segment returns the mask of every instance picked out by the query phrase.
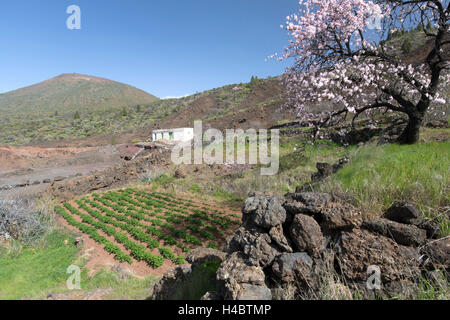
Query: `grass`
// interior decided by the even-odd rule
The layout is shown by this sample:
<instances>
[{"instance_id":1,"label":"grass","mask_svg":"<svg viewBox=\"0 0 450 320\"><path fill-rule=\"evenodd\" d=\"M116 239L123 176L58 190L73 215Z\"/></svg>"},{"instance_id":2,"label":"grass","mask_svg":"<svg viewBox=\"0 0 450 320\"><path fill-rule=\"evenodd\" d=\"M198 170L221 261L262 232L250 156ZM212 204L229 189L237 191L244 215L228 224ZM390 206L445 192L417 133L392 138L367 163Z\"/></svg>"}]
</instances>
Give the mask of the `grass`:
<instances>
[{"instance_id":1,"label":"grass","mask_svg":"<svg viewBox=\"0 0 450 320\"><path fill-rule=\"evenodd\" d=\"M0 300L16 300L25 297L36 299L45 298L50 292L60 294L69 294L70 292L66 287L66 281L70 275L66 273L68 266L74 264L83 267L84 262L77 259L78 250L74 244L74 235L60 230L55 230L46 237L45 241L46 245L40 248L23 248L19 251L15 250L11 251L4 248L0 252ZM87 269L82 269L81 278L81 289L85 292L90 292L99 289L110 289L106 299L146 299L149 295L149 289L154 285L155 277L149 277L142 279L132 277L122 280L117 272L105 270L101 270L90 278Z\"/></svg>"},{"instance_id":2,"label":"grass","mask_svg":"<svg viewBox=\"0 0 450 320\"><path fill-rule=\"evenodd\" d=\"M154 285L156 278L152 276L141 279L132 277L128 279L121 279L118 273L116 272L106 270L102 270L92 277L87 276L87 269L83 269L81 280L81 286L84 291L92 291L98 289L111 289L111 293L107 295L107 299L133 300L140 299L145 299L149 298L149 289Z\"/></svg>"},{"instance_id":3,"label":"grass","mask_svg":"<svg viewBox=\"0 0 450 320\"><path fill-rule=\"evenodd\" d=\"M450 140L450 128L442 128L438 129L428 128L421 128L420 135L420 141L422 142L437 141L446 141Z\"/></svg>"},{"instance_id":4,"label":"grass","mask_svg":"<svg viewBox=\"0 0 450 320\"><path fill-rule=\"evenodd\" d=\"M217 291L219 287L217 282L215 280L217 271L221 263L217 261L206 261L201 265L197 267L199 268L194 268L190 276L177 290L173 297L171 297L171 300L198 300L208 292L211 291Z\"/></svg>"},{"instance_id":5,"label":"grass","mask_svg":"<svg viewBox=\"0 0 450 320\"><path fill-rule=\"evenodd\" d=\"M417 296L417 300L450 300L450 291L448 285L448 280L444 273L442 275L441 283L436 284L429 280L423 278L419 279L419 290Z\"/></svg>"},{"instance_id":6,"label":"grass","mask_svg":"<svg viewBox=\"0 0 450 320\"><path fill-rule=\"evenodd\" d=\"M397 144L378 146L368 146L354 150L351 156L352 162L333 176L330 182L323 184L320 191L339 191L353 194L357 199L362 210L369 215L376 215L386 209L396 200L402 200L413 202L426 213L429 208L437 208L449 205L449 197L450 161L448 156L450 152L450 142L429 142L419 144L402 146ZM429 218L437 218L435 215Z\"/></svg>"},{"instance_id":7,"label":"grass","mask_svg":"<svg viewBox=\"0 0 450 320\"><path fill-rule=\"evenodd\" d=\"M66 269L72 264L78 251L74 244L73 235L59 231L55 231L47 236L45 247L37 248L23 248L18 252L9 252L4 248L0 253L0 299L19 299L25 296L32 297L39 295L59 285L67 279ZM67 245L64 243L67 239Z\"/></svg>"},{"instance_id":8,"label":"grass","mask_svg":"<svg viewBox=\"0 0 450 320\"><path fill-rule=\"evenodd\" d=\"M152 181L152 187L153 185L154 189L157 189L161 187L164 188L168 188L166 187L176 179L174 177L170 177L165 174L163 174L161 175Z\"/></svg>"},{"instance_id":9,"label":"grass","mask_svg":"<svg viewBox=\"0 0 450 320\"><path fill-rule=\"evenodd\" d=\"M197 194L207 194L220 201L241 203L250 191L255 191L282 194L295 191L296 187L310 181L311 174L317 171L315 166L317 162L335 163L344 156L348 156L352 161L330 179L315 187L315 191L349 193L356 197L362 210L368 218L382 214L394 201L401 200L412 202L419 207L427 219L436 220L441 224L444 234L448 234L450 230L448 220L440 209L449 205L450 165L448 154L450 154L450 143L431 141L408 146L367 144L362 147L353 146L345 148L325 140L319 141L314 145L304 144L301 139L289 137L281 139L280 152L280 171L276 176L261 177L259 168L237 172L229 176L218 177L206 168L192 178L188 175L185 179L172 181L163 187L170 187L173 192L189 192ZM448 133L448 129L423 129L423 138L432 140ZM156 187L161 187L158 182Z\"/></svg>"}]
</instances>

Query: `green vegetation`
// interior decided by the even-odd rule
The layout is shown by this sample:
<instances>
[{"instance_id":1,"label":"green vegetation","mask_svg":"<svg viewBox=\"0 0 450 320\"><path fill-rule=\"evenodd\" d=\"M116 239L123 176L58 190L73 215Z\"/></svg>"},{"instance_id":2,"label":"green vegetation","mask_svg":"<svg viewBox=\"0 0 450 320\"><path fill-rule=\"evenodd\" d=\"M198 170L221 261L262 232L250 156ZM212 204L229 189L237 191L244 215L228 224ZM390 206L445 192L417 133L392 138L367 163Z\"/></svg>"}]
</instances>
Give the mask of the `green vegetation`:
<instances>
[{"instance_id":1,"label":"green vegetation","mask_svg":"<svg viewBox=\"0 0 450 320\"><path fill-rule=\"evenodd\" d=\"M411 52L412 44L411 40L408 38L406 38L403 43L402 46L402 50L404 54L407 54Z\"/></svg>"},{"instance_id":2,"label":"green vegetation","mask_svg":"<svg viewBox=\"0 0 450 320\"><path fill-rule=\"evenodd\" d=\"M75 200L77 207L67 202L63 203L63 207L57 206L54 210L70 224L89 236L95 241L104 246L104 250L114 255L118 261L132 263L132 258L138 261L144 261L155 269L160 267L167 258L176 264L185 264L184 257L175 255L173 248L187 252L193 247L203 246L203 242L215 239L216 235L222 236L223 232L239 224L238 219L223 214L220 210L212 208L206 205L197 205L186 199L176 198L169 194L164 193L150 192L134 189L127 189L116 192L111 191L102 195L92 194L92 198L84 197L80 200ZM103 233L108 235L125 248L127 253L100 234ZM154 254L153 249L158 249L159 254ZM81 218L81 222L77 221L74 216ZM159 244L163 242L164 246Z\"/></svg>"},{"instance_id":3,"label":"green vegetation","mask_svg":"<svg viewBox=\"0 0 450 320\"><path fill-rule=\"evenodd\" d=\"M353 161L334 176L330 182L322 186L322 191L337 191L350 193L356 197L363 211L369 214L378 214L397 200L404 200L413 201L424 212L429 214L431 218L440 218L436 208L448 206L450 202L448 186L450 181L450 161L448 156L450 152L450 142L429 142L407 146L396 145L368 146L354 150L351 157Z\"/></svg>"},{"instance_id":4,"label":"green vegetation","mask_svg":"<svg viewBox=\"0 0 450 320\"><path fill-rule=\"evenodd\" d=\"M419 286L418 284L419 290L417 296L418 300L450 300L450 292L448 284L448 280L446 275L444 272L440 272L441 274L441 279L436 283L431 281L424 278L423 277L419 279Z\"/></svg>"},{"instance_id":5,"label":"green vegetation","mask_svg":"<svg viewBox=\"0 0 450 320\"><path fill-rule=\"evenodd\" d=\"M394 50L394 52L400 56L407 55L414 52L426 43L427 38L423 31L416 28L411 30L401 29L396 31L389 34L388 38L385 44L390 50Z\"/></svg>"},{"instance_id":6,"label":"green vegetation","mask_svg":"<svg viewBox=\"0 0 450 320\"><path fill-rule=\"evenodd\" d=\"M198 174L194 176L187 176L186 178L172 181L162 188L169 188L173 192L186 192L200 194L210 196L213 200L218 201L233 207L240 207L247 196L249 192L255 191L260 192L273 192L279 194L283 194L289 192L294 192L296 187L309 181L312 173L316 172L316 162L323 162L335 163L341 158L347 155L354 147L346 148L326 140L317 141L315 145L305 144L303 137L282 137L280 141L280 168L279 173L273 176L261 176L260 167L249 168L241 170L232 170L229 175L218 176L209 170L200 170ZM161 187L158 183L150 185L156 190Z\"/></svg>"},{"instance_id":7,"label":"green vegetation","mask_svg":"<svg viewBox=\"0 0 450 320\"><path fill-rule=\"evenodd\" d=\"M22 145L37 141L51 141L74 138L84 138L97 135L106 134L114 134L133 131L134 129L143 127L150 126L158 120L163 118L163 113L168 111L175 112L175 101L162 100L156 102L141 109L132 107L125 108L126 114L120 109L75 111L75 113L67 114L56 116L52 114L44 113L34 114L4 115L0 113L0 144L17 145ZM185 105L180 100L179 105Z\"/></svg>"},{"instance_id":8,"label":"green vegetation","mask_svg":"<svg viewBox=\"0 0 450 320\"><path fill-rule=\"evenodd\" d=\"M24 247L20 250L3 247L0 251L0 299L13 300L25 297L38 299L46 297L49 292L60 294L77 294L101 289L105 289L108 293L105 298L110 299L147 299L149 290L156 280L153 276L143 279L138 279L133 277L125 278L120 276L118 272L101 270L92 277L88 276L88 269L83 268L81 274L81 290L70 291L66 286L66 282L69 276L66 269L71 265L78 265L81 269L84 263L77 258L78 250L74 243L74 235L60 230L56 230L50 234L42 241L43 245L39 247Z\"/></svg>"},{"instance_id":9,"label":"green vegetation","mask_svg":"<svg viewBox=\"0 0 450 320\"><path fill-rule=\"evenodd\" d=\"M216 273L220 265L220 262L214 261L205 261L202 265L194 269L191 275L188 280L183 282L182 287L178 288L175 294L172 298L174 300L198 300L208 292L218 290L218 285L216 281Z\"/></svg>"},{"instance_id":10,"label":"green vegetation","mask_svg":"<svg viewBox=\"0 0 450 320\"><path fill-rule=\"evenodd\" d=\"M94 110L109 110L126 106L131 106L143 104L148 104L159 99L143 91L128 85L105 79L79 74L64 74L59 76L29 87L5 93L0 95L0 112L7 114L27 113L41 114L45 113L50 114L57 112L63 114L71 113L75 110L81 111Z\"/></svg>"},{"instance_id":11,"label":"green vegetation","mask_svg":"<svg viewBox=\"0 0 450 320\"><path fill-rule=\"evenodd\" d=\"M92 277L88 277L88 269L83 269L81 276L81 288L85 291L92 291L100 289L110 290L110 293L104 298L109 299L118 299L122 300L126 299L130 300L141 299L149 299L149 289L154 285L156 278L152 276L142 279L132 277L126 278L121 277L117 272L102 270L97 273Z\"/></svg>"},{"instance_id":12,"label":"green vegetation","mask_svg":"<svg viewBox=\"0 0 450 320\"><path fill-rule=\"evenodd\" d=\"M152 181L152 185L156 188L162 187L164 188L168 187L166 186L175 180L175 178L174 177L170 177L164 174L163 174L156 178Z\"/></svg>"},{"instance_id":13,"label":"green vegetation","mask_svg":"<svg viewBox=\"0 0 450 320\"><path fill-rule=\"evenodd\" d=\"M95 105L87 107L81 102L75 106L64 106L60 108L50 103L48 108L44 103L34 109L30 108L20 113L13 113L1 108L2 99L6 99L4 95L0 95L0 144L15 145L23 145L33 142L83 138L105 134L117 134L125 132L131 132L139 128L149 127L161 120L184 109L198 99L204 97L215 99L217 107L211 109L210 113L205 115L202 120L211 120L231 115L235 111L244 111L250 107L240 108L254 88L255 84L251 85L249 83L229 85L178 99L174 99L137 101L131 100L116 102L112 101L107 106ZM269 100L255 106L259 107L279 101L279 97L269 97ZM258 79L256 84L260 85L273 79ZM74 90L73 95L80 90L76 85L69 90ZM115 94L116 90L111 89L108 94ZM95 97L88 101L95 101ZM101 92L97 92L100 96Z\"/></svg>"},{"instance_id":14,"label":"green vegetation","mask_svg":"<svg viewBox=\"0 0 450 320\"><path fill-rule=\"evenodd\" d=\"M349 193L357 199L360 209L369 217L378 216L383 212L395 201L403 200L415 203L424 214L425 218L439 222L447 235L450 231L449 223L443 209L450 204L448 185L450 181L450 162L448 156L450 149L450 142L426 142L409 146L401 146L396 144L376 145L372 143L359 147L355 146L343 147L326 140L321 140L312 145L304 143L302 136L282 137L280 149L280 171L276 176L262 177L259 168L237 171L225 176L217 177L209 170L200 170L197 176L173 181L165 187L178 192L192 192L209 195L214 199L232 205L240 206L250 191L281 193L295 192L295 188L309 182L311 175L317 171L316 162L336 163L339 159L347 155L352 161L331 178L313 186L314 191ZM435 140L449 134L447 129L423 129L423 138Z\"/></svg>"},{"instance_id":15,"label":"green vegetation","mask_svg":"<svg viewBox=\"0 0 450 320\"><path fill-rule=\"evenodd\" d=\"M12 251L5 248L0 248L0 299L19 299L25 296L33 297L49 290L59 285L67 280L67 267L72 264L78 251L74 244L74 239L73 235L59 231L54 231L45 238L45 245L38 247L24 247L19 251Z\"/></svg>"}]
</instances>

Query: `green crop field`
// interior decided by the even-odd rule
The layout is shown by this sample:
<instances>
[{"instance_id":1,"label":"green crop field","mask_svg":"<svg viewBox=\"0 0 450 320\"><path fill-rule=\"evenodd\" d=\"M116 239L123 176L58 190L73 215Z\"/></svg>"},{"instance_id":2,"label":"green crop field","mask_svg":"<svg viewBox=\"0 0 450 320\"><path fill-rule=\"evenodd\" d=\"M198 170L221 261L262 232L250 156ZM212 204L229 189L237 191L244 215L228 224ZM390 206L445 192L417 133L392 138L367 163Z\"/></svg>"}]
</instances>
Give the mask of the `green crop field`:
<instances>
[{"instance_id":1,"label":"green crop field","mask_svg":"<svg viewBox=\"0 0 450 320\"><path fill-rule=\"evenodd\" d=\"M132 264L134 260L143 261L155 269L163 265L166 260L170 260L173 264L185 264L184 254L197 247L208 247L215 248L224 243L226 237L240 224L239 213L220 209L209 204L202 204L189 199L176 197L171 194L134 189L112 191L102 194L93 194L71 202L66 202L55 208L55 212L64 219L72 226L85 234L102 246L104 250L113 255L116 260Z\"/></svg>"}]
</instances>

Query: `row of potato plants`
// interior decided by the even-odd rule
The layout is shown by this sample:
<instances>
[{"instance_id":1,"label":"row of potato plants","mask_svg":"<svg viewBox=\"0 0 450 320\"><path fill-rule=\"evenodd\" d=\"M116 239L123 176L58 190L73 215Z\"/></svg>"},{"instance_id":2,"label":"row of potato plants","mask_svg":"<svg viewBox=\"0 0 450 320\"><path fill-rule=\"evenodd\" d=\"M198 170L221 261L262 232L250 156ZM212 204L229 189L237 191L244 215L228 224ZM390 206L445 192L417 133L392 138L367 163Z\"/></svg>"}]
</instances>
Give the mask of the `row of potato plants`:
<instances>
[{"instance_id":1,"label":"row of potato plants","mask_svg":"<svg viewBox=\"0 0 450 320\"><path fill-rule=\"evenodd\" d=\"M70 225L76 228L87 235L96 242L100 244L104 245L104 250L114 255L115 259L121 262L125 262L132 263L132 258L127 254L122 251L119 247L115 245L104 237L98 234L96 228L87 225L79 222L75 219L60 206L56 206L55 211L58 215L65 219Z\"/></svg>"},{"instance_id":2,"label":"row of potato plants","mask_svg":"<svg viewBox=\"0 0 450 320\"><path fill-rule=\"evenodd\" d=\"M154 268L158 268L163 264L165 259L161 256L152 254L146 250L145 246L139 244L129 239L128 235L125 233L118 232L115 227L127 229L126 224L115 225L112 220L96 212L89 210L91 215L93 213L98 220L94 219L94 217L83 213L68 203L66 202L62 205L74 215L79 216L82 220L83 223L90 225L110 236L114 238L116 242L122 244L125 248L131 252L131 256L138 261L144 261ZM115 226L107 225L108 222ZM84 211L87 208L83 208Z\"/></svg>"},{"instance_id":3,"label":"row of potato plants","mask_svg":"<svg viewBox=\"0 0 450 320\"><path fill-rule=\"evenodd\" d=\"M193 217L202 219L213 223L221 226L222 228L227 229L232 225L237 225L240 223L238 220L234 220L226 216L219 214L217 210L213 212L209 212L204 209L191 209L184 207L178 210L183 212L189 214L188 209ZM135 193L147 199L150 199L155 196L154 193L148 193L137 191ZM164 207L168 207L175 211L178 209L170 208L171 202L162 204L160 204ZM163 197L158 199L168 199L167 197Z\"/></svg>"},{"instance_id":4,"label":"row of potato plants","mask_svg":"<svg viewBox=\"0 0 450 320\"><path fill-rule=\"evenodd\" d=\"M129 219L107 208L113 206L110 202L104 199L100 198L93 198L97 201L105 205L103 205L89 200L85 200L106 214L115 217L119 220L124 220L129 221L130 224L136 225L141 227L145 229L149 234L157 237L165 241L165 245L175 245L179 247L185 251L187 251L185 247L170 236L163 233L160 227L165 227L161 224L159 229L153 225L146 225L142 223L136 219ZM154 219L149 219L145 217L140 220L152 222L154 224L160 224ZM125 209L125 215L129 214L133 215L133 212L127 211Z\"/></svg>"},{"instance_id":5,"label":"row of potato plants","mask_svg":"<svg viewBox=\"0 0 450 320\"><path fill-rule=\"evenodd\" d=\"M183 203L184 202L186 206L191 207L198 208L204 211L207 211L213 213L220 214L221 210L210 207L208 205L202 204L202 206L197 205L190 199L186 199L174 196L173 194L161 192L151 192L150 194L155 195L153 196L158 197L161 199L172 199L172 201L175 201L179 203ZM230 216L238 219L240 217L235 213L231 213ZM239 221L236 222L239 223Z\"/></svg>"},{"instance_id":6,"label":"row of potato plants","mask_svg":"<svg viewBox=\"0 0 450 320\"><path fill-rule=\"evenodd\" d=\"M173 224L175 217L168 215L159 215L152 212L147 211L143 209L138 209L133 205L136 204L142 206L144 206L138 202L130 200L126 200L134 203L128 206L128 208L133 208L132 211L127 210L123 207L119 208L120 206L113 204L108 201L112 199L111 196L106 196L102 197L93 198L105 205L105 206L113 208L117 208L126 215L130 213L135 214L136 212L140 214L147 214L151 216L158 218L156 219L151 219L145 218L141 219L152 223L152 226L145 226L148 230L152 229L153 234L165 240L166 244L178 246L186 252L190 250L188 248L183 246L172 237L168 235L162 233L157 231L162 229L167 231L177 238L183 239L186 243L201 246L202 242L198 238L193 235L188 234L183 230L178 229L173 226ZM177 224L183 225L183 221L176 220ZM155 230L155 226L160 227ZM162 221L166 220L167 222Z\"/></svg>"},{"instance_id":7,"label":"row of potato plants","mask_svg":"<svg viewBox=\"0 0 450 320\"><path fill-rule=\"evenodd\" d=\"M186 228L199 235L207 240L213 240L214 236L211 232L200 228L200 225L213 230L217 230L217 228L205 225L200 220L177 213L174 213L169 211L165 212L159 207L154 210L154 203L144 198L139 197L135 200L128 194L117 195L117 194L110 193L100 197L95 198L97 200L114 209L125 213L130 210L135 211L133 212L143 214L147 213L160 219L161 220L147 220L153 224L169 229L178 238L185 238L186 242L198 245L203 244L195 236L191 236L183 230L176 229L173 225L182 225ZM108 200L115 202L115 204L108 203ZM163 213L165 214L157 214L159 213ZM125 206L128 210L124 208ZM138 209L139 207L143 209Z\"/></svg>"},{"instance_id":8,"label":"row of potato plants","mask_svg":"<svg viewBox=\"0 0 450 320\"><path fill-rule=\"evenodd\" d=\"M208 210L219 211L215 209L213 209L203 204L202 205L202 206L195 204L193 200L191 199L186 199L174 196L173 194L160 192L151 192L152 195L161 199L174 202L174 203L183 204L189 207L199 208L203 208L203 209Z\"/></svg>"},{"instance_id":9,"label":"row of potato plants","mask_svg":"<svg viewBox=\"0 0 450 320\"><path fill-rule=\"evenodd\" d=\"M208 212L205 208L195 209L181 206L180 208L174 208L172 202L167 202L161 201L161 198L155 199L155 193L147 193L140 191L135 191L134 194L144 198L153 203L156 201L157 205L164 208L171 210L180 212L186 214L190 214L195 213L201 217L201 218L217 224L226 229L232 224L239 224L239 221L235 220L223 215L218 213L220 211ZM123 192L123 194L132 194L127 192Z\"/></svg>"},{"instance_id":10,"label":"row of potato plants","mask_svg":"<svg viewBox=\"0 0 450 320\"><path fill-rule=\"evenodd\" d=\"M184 210L177 209L169 206L164 203L158 205L157 212L164 212L163 219L174 224L183 224L188 229L195 233L208 240L212 240L216 237L209 231L207 229L218 232L224 235L218 228L207 224L197 217ZM139 196L135 196L136 200L142 204L145 204L145 208L152 208L155 204L155 200L149 199L144 195ZM125 197L131 197L131 195L126 194ZM161 208L166 209L165 213Z\"/></svg>"},{"instance_id":11,"label":"row of potato plants","mask_svg":"<svg viewBox=\"0 0 450 320\"><path fill-rule=\"evenodd\" d=\"M145 228L147 232L165 241L165 245L174 245L180 248L185 252L189 252L191 250L189 248L178 241L175 238L182 240L187 244L191 244L201 246L202 242L198 238L193 235L189 234L184 230L175 228L171 223L156 219L143 219L150 222L154 225L150 226L141 224L141 227ZM103 198L98 198L97 196L96 200L104 204L108 207L111 207L112 205L109 201ZM101 210L107 212L109 211L113 214L113 212L105 207L101 207L101 205L97 204L95 205L101 208ZM170 220L169 217L159 216L164 219ZM126 210L122 210L126 214L131 212ZM166 231L172 235L169 235L164 233L161 231ZM139 212L145 214L145 211L141 210ZM136 221L135 224L140 222Z\"/></svg>"},{"instance_id":12,"label":"row of potato plants","mask_svg":"<svg viewBox=\"0 0 450 320\"><path fill-rule=\"evenodd\" d=\"M173 205L175 205L183 207L186 209L193 209L197 208L210 211L215 211L213 212L219 213L219 211L218 210L214 210L205 206L203 207L200 206L195 204L194 203L191 199L180 199L170 194L157 192L144 192L139 190L128 188L129 189L120 190L117 192L131 194L136 193L145 194L146 196L150 196L154 198L156 200L162 200Z\"/></svg>"},{"instance_id":13,"label":"row of potato plants","mask_svg":"<svg viewBox=\"0 0 450 320\"><path fill-rule=\"evenodd\" d=\"M195 208L197 208L197 210L201 210L206 211L209 213L215 213L219 215L223 215L222 211L218 209L212 208L207 205L204 204L200 205L195 205L192 200L177 198L173 195L167 193L153 192L149 192L145 194L157 199L167 201L165 202L171 203L178 204L190 209ZM232 214L233 217L238 218L237 214ZM139 191L137 192L141 192L143 191Z\"/></svg>"},{"instance_id":14,"label":"row of potato plants","mask_svg":"<svg viewBox=\"0 0 450 320\"><path fill-rule=\"evenodd\" d=\"M184 257L181 256L177 257L169 248L161 247L158 240L152 238L152 236L158 236L164 238L162 234L156 231L154 227L143 224L137 218L136 220L133 214L131 218L118 214L111 210L93 201L84 198L84 203L80 201L76 201L79 207L103 222L111 224L127 232L137 240L147 244L148 248L153 249L157 248L162 256L173 261L175 264L185 264ZM106 214L104 216L94 209L95 208ZM172 243L166 241L166 244L172 245ZM88 207L87 205L91 206L92 208Z\"/></svg>"}]
</instances>

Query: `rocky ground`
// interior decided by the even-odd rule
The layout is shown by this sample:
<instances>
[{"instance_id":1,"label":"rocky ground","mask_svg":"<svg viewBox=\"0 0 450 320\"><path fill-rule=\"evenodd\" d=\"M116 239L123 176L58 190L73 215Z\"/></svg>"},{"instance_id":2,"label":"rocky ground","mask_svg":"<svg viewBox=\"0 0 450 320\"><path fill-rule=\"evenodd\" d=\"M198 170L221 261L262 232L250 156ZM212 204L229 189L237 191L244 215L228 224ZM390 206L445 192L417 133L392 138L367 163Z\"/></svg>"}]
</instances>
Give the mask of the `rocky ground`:
<instances>
[{"instance_id":1,"label":"rocky ground","mask_svg":"<svg viewBox=\"0 0 450 320\"><path fill-rule=\"evenodd\" d=\"M30 147L0 147L0 198L37 198L46 194L52 197L59 197L63 199L70 199L75 195L80 195L93 191L122 185L134 179L135 180L157 162L163 166L165 156L160 156L168 150L163 144L149 144L140 145L126 144L95 147L74 147L52 148Z\"/></svg>"}]
</instances>

